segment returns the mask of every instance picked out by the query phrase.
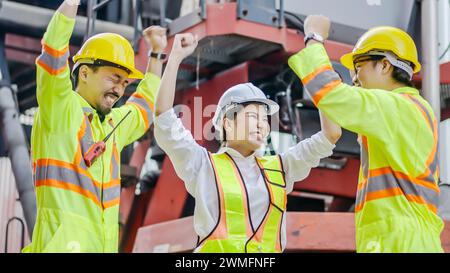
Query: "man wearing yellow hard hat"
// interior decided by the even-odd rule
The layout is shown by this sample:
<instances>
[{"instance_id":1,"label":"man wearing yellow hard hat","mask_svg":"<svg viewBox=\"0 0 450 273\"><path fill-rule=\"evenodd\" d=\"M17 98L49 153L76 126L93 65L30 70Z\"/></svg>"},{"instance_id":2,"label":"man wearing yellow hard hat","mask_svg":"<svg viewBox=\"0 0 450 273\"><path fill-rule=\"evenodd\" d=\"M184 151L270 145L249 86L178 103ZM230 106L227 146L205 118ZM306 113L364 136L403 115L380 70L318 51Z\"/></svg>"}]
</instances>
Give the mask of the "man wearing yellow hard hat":
<instances>
[{"instance_id":1,"label":"man wearing yellow hard hat","mask_svg":"<svg viewBox=\"0 0 450 273\"><path fill-rule=\"evenodd\" d=\"M331 21L325 16L313 15L306 19L304 28L306 47L288 60L290 66L302 81L316 106L333 121L345 128L358 134L361 147L361 164L355 208L356 234L356 246L358 252L443 252L440 239L443 222L437 214L437 204L439 195L438 180L437 150L438 132L436 119L430 106L420 95L418 90L412 87L412 75L420 71L420 67L414 42L406 32L393 27L377 27L370 29L359 39L351 53L342 56L341 61L343 65L353 72L357 86L350 86L343 83L338 75L333 69L323 43L328 36Z\"/></svg>"},{"instance_id":2,"label":"man wearing yellow hard hat","mask_svg":"<svg viewBox=\"0 0 450 273\"><path fill-rule=\"evenodd\" d=\"M69 40L74 28L79 0L66 0L55 13L49 24L42 42L42 54L36 59L37 75L37 97L39 108L35 117L31 140L33 171L37 200L37 217L31 244L24 248L22 252L118 252L120 184L120 151L145 133L153 119L153 105L159 85L162 67L161 54L167 44L165 28L151 27L144 31L144 36L152 50L145 76L135 66L133 49L128 41L118 34L106 33L96 35L87 40L73 59L75 64L71 73L68 63L69 53ZM142 79L137 89L124 106L113 108L129 83L129 78ZM70 79L72 74L75 83L74 90Z\"/></svg>"}]
</instances>

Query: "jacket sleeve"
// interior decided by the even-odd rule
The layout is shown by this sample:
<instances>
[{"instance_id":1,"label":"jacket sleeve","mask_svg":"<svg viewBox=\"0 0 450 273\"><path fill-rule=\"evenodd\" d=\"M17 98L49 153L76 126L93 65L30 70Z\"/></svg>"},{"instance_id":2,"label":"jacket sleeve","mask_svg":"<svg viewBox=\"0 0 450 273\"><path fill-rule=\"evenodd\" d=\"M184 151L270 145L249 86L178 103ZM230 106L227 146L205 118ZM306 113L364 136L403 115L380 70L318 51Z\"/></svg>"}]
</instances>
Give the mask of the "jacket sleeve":
<instances>
[{"instance_id":1,"label":"jacket sleeve","mask_svg":"<svg viewBox=\"0 0 450 273\"><path fill-rule=\"evenodd\" d=\"M131 112L129 115L118 128L117 131L121 148L133 142L142 136L150 127L153 122L154 104L160 83L160 78L151 73L147 73L144 78L139 84L136 90L127 101L126 104L118 108L114 109L116 117L115 120L116 123L122 119L130 110Z\"/></svg>"},{"instance_id":2,"label":"jacket sleeve","mask_svg":"<svg viewBox=\"0 0 450 273\"><path fill-rule=\"evenodd\" d=\"M57 11L52 18L49 24L42 40L42 52L36 60L37 78L37 100L39 107L40 118L49 130L60 130L67 126L66 120L61 118L61 114L68 112L68 104L73 103L72 90L72 86L70 78L70 69L68 63L69 53L69 41L72 34L75 23L75 19L69 18Z\"/></svg>"},{"instance_id":3,"label":"jacket sleeve","mask_svg":"<svg viewBox=\"0 0 450 273\"><path fill-rule=\"evenodd\" d=\"M321 44L315 44L306 48L289 58L288 63L289 65L301 80L307 92L308 92L316 106L333 121L342 127L354 132L370 137L375 138L385 143L389 143L398 125L397 118L402 110L411 106L411 102L402 95L382 90L360 88L347 85L342 82L339 76L332 68L331 63L323 45Z\"/></svg>"}]
</instances>

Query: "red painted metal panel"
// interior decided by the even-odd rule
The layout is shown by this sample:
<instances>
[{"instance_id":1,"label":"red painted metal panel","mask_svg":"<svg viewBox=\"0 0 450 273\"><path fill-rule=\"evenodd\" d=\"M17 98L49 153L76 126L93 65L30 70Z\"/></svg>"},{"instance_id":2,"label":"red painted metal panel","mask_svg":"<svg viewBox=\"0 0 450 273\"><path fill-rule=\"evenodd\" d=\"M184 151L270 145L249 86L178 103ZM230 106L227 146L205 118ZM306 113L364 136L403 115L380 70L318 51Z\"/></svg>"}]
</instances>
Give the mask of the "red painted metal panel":
<instances>
[{"instance_id":1,"label":"red painted metal panel","mask_svg":"<svg viewBox=\"0 0 450 273\"><path fill-rule=\"evenodd\" d=\"M448 63L441 64L440 67L440 83L443 84L450 84L450 62L446 62ZM419 74L415 74L413 78L413 81L417 82L421 82L423 77L422 70Z\"/></svg>"},{"instance_id":2,"label":"red painted metal panel","mask_svg":"<svg viewBox=\"0 0 450 273\"><path fill-rule=\"evenodd\" d=\"M329 251L350 252L355 251L354 226L354 217L352 213L328 213L288 212L287 217L287 243L286 252L315 251ZM133 252L191 252L195 247L197 236L193 228L193 217L188 217L180 219L141 228L138 233Z\"/></svg>"},{"instance_id":3,"label":"red painted metal panel","mask_svg":"<svg viewBox=\"0 0 450 273\"><path fill-rule=\"evenodd\" d=\"M441 83L450 84L450 62L448 62L446 63L441 65L440 68L440 81Z\"/></svg>"},{"instance_id":4,"label":"red painted metal panel","mask_svg":"<svg viewBox=\"0 0 450 273\"><path fill-rule=\"evenodd\" d=\"M41 52L41 40L39 39L29 37L15 34L8 33L5 37L6 53L7 59L21 63L32 65L35 66L35 60ZM77 52L79 47L70 45L71 56Z\"/></svg>"},{"instance_id":5,"label":"red painted metal panel","mask_svg":"<svg viewBox=\"0 0 450 273\"><path fill-rule=\"evenodd\" d=\"M285 28L277 28L244 20L237 19L237 10L236 3L225 3L221 4L207 4L207 20L188 29L183 32L189 32L198 35L199 39L210 36L235 34L266 41L277 43L283 46L284 50L289 54L294 54L304 47L303 38L304 34L298 34L296 30ZM326 41L325 45L332 60L338 60L342 54L350 52L354 46L332 41ZM173 41L173 37L169 39L169 46L166 48L170 49ZM228 22L225 24L221 24L216 22Z\"/></svg>"},{"instance_id":6,"label":"red painted metal panel","mask_svg":"<svg viewBox=\"0 0 450 273\"><path fill-rule=\"evenodd\" d=\"M355 198L356 195L358 176L360 161L357 159L349 158L346 164L342 170L333 170L322 168L313 168L306 179L294 185L295 190L311 192L351 198Z\"/></svg>"},{"instance_id":7,"label":"red painted metal panel","mask_svg":"<svg viewBox=\"0 0 450 273\"><path fill-rule=\"evenodd\" d=\"M306 212L288 212L287 217L287 244L285 252L303 252L307 251L318 252L356 252L355 238L354 213L328 213ZM143 227L139 230L133 252L190 252L195 248L197 237L193 228L193 217L188 217L153 225ZM441 236L442 242L445 252L450 253L450 222L446 221L446 227Z\"/></svg>"}]
</instances>

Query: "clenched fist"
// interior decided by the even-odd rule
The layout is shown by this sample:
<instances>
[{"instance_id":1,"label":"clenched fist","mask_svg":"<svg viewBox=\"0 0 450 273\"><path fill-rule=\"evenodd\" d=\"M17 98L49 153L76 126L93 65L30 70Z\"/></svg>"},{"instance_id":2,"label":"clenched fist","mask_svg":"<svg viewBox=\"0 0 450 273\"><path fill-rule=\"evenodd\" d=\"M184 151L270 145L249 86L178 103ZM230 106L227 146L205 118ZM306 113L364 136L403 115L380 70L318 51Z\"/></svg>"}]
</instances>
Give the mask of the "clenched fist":
<instances>
[{"instance_id":1,"label":"clenched fist","mask_svg":"<svg viewBox=\"0 0 450 273\"><path fill-rule=\"evenodd\" d=\"M198 44L198 38L192 34L190 33L182 33L184 34L179 34L175 35L171 53L170 52L170 57L179 62L180 62L185 58L193 53L196 48Z\"/></svg>"},{"instance_id":2,"label":"clenched fist","mask_svg":"<svg viewBox=\"0 0 450 273\"><path fill-rule=\"evenodd\" d=\"M306 19L304 23L304 32L306 36L310 33L316 33L320 35L325 39L327 39L328 38L331 24L330 20L328 17L321 15L311 15L306 18Z\"/></svg>"},{"instance_id":3,"label":"clenched fist","mask_svg":"<svg viewBox=\"0 0 450 273\"><path fill-rule=\"evenodd\" d=\"M147 28L142 33L144 38L150 47L151 50L156 53L161 53L166 48L167 44L167 29L159 26L151 26Z\"/></svg>"}]
</instances>

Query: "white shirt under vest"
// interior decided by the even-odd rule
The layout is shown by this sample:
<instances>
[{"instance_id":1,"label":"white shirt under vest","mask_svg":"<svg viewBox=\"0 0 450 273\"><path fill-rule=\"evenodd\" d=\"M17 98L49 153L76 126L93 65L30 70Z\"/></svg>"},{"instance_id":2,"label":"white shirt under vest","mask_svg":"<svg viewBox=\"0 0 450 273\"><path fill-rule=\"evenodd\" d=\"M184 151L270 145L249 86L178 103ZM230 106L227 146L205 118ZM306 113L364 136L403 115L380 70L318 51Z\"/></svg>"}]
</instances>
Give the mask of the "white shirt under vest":
<instances>
[{"instance_id":1,"label":"white shirt under vest","mask_svg":"<svg viewBox=\"0 0 450 273\"><path fill-rule=\"evenodd\" d=\"M205 238L212 230L218 221L218 201L213 168L210 162L207 150L195 141L190 131L185 128L172 108L154 119L154 134L159 146L164 150L169 157L178 176L184 181L187 191L195 198L194 229L201 239ZM292 192L294 183L302 180L307 177L311 169L318 166L320 159L330 156L335 145L329 142L323 133L319 132L310 138L303 140L289 149L286 153L280 154L285 172L287 193ZM238 151L228 147L224 147L218 153L226 152L233 158L243 177L243 181L248 190L251 220L256 230L262 221L269 203L269 195L259 168L255 160L255 156L262 156L258 152L246 157L242 156ZM283 251L286 245L286 214L284 214L281 231L281 242Z\"/></svg>"}]
</instances>

